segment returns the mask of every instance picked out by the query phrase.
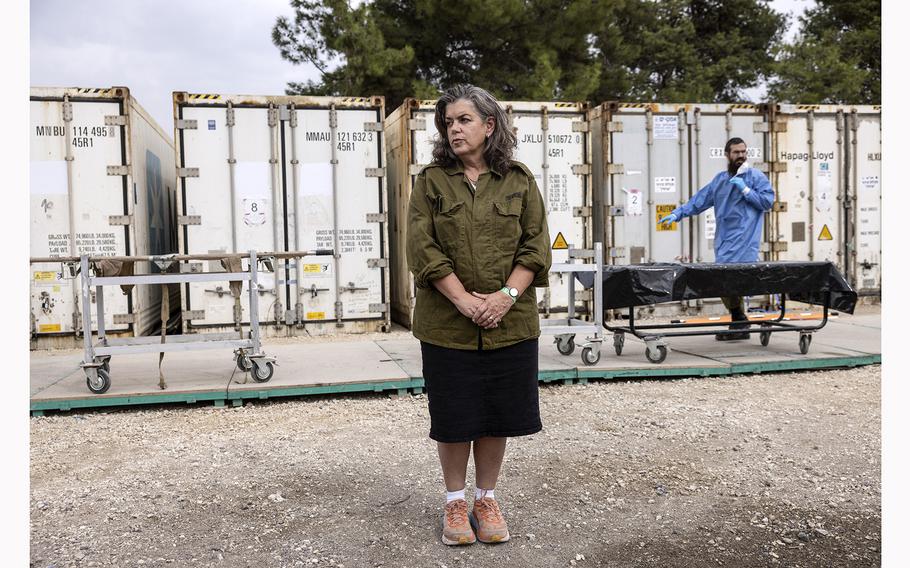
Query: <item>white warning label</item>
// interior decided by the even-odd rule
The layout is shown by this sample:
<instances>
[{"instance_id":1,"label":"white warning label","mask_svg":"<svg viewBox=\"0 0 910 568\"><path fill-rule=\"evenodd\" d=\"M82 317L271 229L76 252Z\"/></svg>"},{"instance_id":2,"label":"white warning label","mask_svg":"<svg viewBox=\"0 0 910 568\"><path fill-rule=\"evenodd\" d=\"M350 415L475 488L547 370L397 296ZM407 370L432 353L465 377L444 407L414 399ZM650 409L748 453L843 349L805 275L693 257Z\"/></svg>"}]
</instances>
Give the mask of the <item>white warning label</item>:
<instances>
[{"instance_id":1,"label":"white warning label","mask_svg":"<svg viewBox=\"0 0 910 568\"><path fill-rule=\"evenodd\" d=\"M117 252L117 244L115 232L105 232L103 233L76 233L76 253L103 256L114 256ZM48 256L66 256L70 255L69 234L65 233L49 234L47 238L48 246Z\"/></svg>"},{"instance_id":2,"label":"white warning label","mask_svg":"<svg viewBox=\"0 0 910 568\"><path fill-rule=\"evenodd\" d=\"M715 238L716 230L716 219L713 207L712 207L702 213L702 215L704 226L704 235L707 240L712 240Z\"/></svg>"},{"instance_id":3,"label":"white warning label","mask_svg":"<svg viewBox=\"0 0 910 568\"><path fill-rule=\"evenodd\" d=\"M339 230L338 244L339 248L336 252L340 254L359 252L362 253L372 253L375 248L375 239L374 230L367 228L359 229L343 229ZM317 249L330 250L334 248L334 231L331 229L321 229L315 231L315 244Z\"/></svg>"},{"instance_id":4,"label":"white warning label","mask_svg":"<svg viewBox=\"0 0 910 568\"><path fill-rule=\"evenodd\" d=\"M672 176L667 177L654 177L654 191L657 193L672 193L676 191L676 178Z\"/></svg>"},{"instance_id":5,"label":"white warning label","mask_svg":"<svg viewBox=\"0 0 910 568\"><path fill-rule=\"evenodd\" d=\"M655 115L653 118L653 138L656 140L677 140L679 135L678 126L678 115L669 116Z\"/></svg>"}]
</instances>

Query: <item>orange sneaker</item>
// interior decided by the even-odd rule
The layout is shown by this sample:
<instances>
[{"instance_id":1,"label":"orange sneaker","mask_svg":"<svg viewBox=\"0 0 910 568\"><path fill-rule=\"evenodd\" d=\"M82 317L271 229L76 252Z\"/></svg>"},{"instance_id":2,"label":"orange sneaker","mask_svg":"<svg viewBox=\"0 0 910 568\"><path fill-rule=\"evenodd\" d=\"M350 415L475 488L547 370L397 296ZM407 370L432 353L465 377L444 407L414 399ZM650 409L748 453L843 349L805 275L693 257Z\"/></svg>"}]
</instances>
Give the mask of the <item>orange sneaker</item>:
<instances>
[{"instance_id":1,"label":"orange sneaker","mask_svg":"<svg viewBox=\"0 0 910 568\"><path fill-rule=\"evenodd\" d=\"M474 543L476 539L474 532L471 527L468 517L467 504L464 499L457 499L446 504L444 510L442 542L447 545L465 545Z\"/></svg>"},{"instance_id":2,"label":"orange sneaker","mask_svg":"<svg viewBox=\"0 0 910 568\"><path fill-rule=\"evenodd\" d=\"M497 543L509 541L510 537L506 523L497 502L492 497L484 497L478 500L475 498L471 521L472 520L475 527L477 539L484 543Z\"/></svg>"}]
</instances>

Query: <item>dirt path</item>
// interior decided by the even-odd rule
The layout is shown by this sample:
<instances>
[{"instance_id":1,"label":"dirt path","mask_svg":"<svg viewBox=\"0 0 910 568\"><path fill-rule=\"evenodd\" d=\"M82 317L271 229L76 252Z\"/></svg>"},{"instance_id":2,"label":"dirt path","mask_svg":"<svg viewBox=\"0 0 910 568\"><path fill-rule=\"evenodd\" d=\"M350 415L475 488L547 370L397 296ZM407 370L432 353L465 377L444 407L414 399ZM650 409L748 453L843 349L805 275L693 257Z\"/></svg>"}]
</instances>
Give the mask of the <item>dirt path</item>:
<instances>
[{"instance_id":1,"label":"dirt path","mask_svg":"<svg viewBox=\"0 0 910 568\"><path fill-rule=\"evenodd\" d=\"M62 414L31 418L31 553L33 566L335 566L356 567L573 566L877 566L881 559L880 440L880 366L847 370L696 379L599 382L584 386L541 387L542 433L510 442L497 495L509 522L513 540L496 546L445 547L439 540L443 488L434 445L426 436L429 424L425 396L392 397L372 395L270 402L234 409L193 407Z\"/></svg>"}]
</instances>

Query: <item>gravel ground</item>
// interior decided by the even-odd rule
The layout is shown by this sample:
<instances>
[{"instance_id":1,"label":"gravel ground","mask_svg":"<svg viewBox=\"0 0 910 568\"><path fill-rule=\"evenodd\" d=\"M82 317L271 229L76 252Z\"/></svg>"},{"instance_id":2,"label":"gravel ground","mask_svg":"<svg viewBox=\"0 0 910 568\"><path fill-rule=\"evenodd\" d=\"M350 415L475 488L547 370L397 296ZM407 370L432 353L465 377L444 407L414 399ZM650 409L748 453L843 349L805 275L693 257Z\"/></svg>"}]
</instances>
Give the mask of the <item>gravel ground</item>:
<instances>
[{"instance_id":1,"label":"gravel ground","mask_svg":"<svg viewBox=\"0 0 910 568\"><path fill-rule=\"evenodd\" d=\"M542 433L510 441L497 494L513 533L510 543L449 548L439 542L443 488L434 445L426 436L429 425L425 396L364 395L262 402L238 408L174 407L60 414L31 418L31 566L333 566L337 567L596 566L876 566L881 561L880 408L880 366L844 370L676 380L604 381L586 385L541 387Z\"/></svg>"}]
</instances>

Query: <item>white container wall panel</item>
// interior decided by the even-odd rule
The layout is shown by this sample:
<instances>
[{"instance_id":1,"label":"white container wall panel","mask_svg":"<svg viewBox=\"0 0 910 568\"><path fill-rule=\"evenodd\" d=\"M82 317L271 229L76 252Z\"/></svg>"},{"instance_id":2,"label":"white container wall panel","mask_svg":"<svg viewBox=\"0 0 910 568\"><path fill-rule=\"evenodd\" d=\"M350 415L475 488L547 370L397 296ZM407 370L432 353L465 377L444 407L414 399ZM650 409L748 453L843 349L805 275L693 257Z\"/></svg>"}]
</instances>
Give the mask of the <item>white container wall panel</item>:
<instances>
[{"instance_id":1,"label":"white container wall panel","mask_svg":"<svg viewBox=\"0 0 910 568\"><path fill-rule=\"evenodd\" d=\"M728 139L735 137L743 138L747 146L747 161L753 166L763 170L769 176L766 163L767 135L755 126L766 122L762 111L757 105L746 105L705 104L691 105L692 167L692 185L681 199L684 203L710 182L718 172L727 170L727 160L723 150ZM716 222L713 207L699 216L684 220L692 234L691 258L693 262L714 262L714 237L716 233ZM767 223L764 232L768 231Z\"/></svg>"},{"instance_id":2,"label":"white container wall panel","mask_svg":"<svg viewBox=\"0 0 910 568\"><path fill-rule=\"evenodd\" d=\"M36 100L30 101L30 256L49 257L88 254L98 256L124 255L128 253L128 227L111 225L110 217L128 215L128 200L122 176L107 174L107 166L125 164L124 143L120 126L105 126L105 116L122 114L118 102L88 101L71 102L72 120L69 124L69 138L65 138L64 105L63 100ZM31 264L31 308L36 334L74 333L74 313L89 308L96 319L96 305L81 306L80 279L66 274L59 263ZM130 313L129 299L115 286L106 293L104 308L105 326L110 331L126 331L130 326L126 323L114 324L114 314ZM70 185L68 179L66 155L68 142L72 153Z\"/></svg>"},{"instance_id":3,"label":"white container wall panel","mask_svg":"<svg viewBox=\"0 0 910 568\"><path fill-rule=\"evenodd\" d=\"M684 262L689 261L688 222L674 223L670 226L659 225L657 221L669 213L688 197L688 137L685 109L682 105L653 105L614 103L609 114L601 115L600 120L613 124L601 123L594 134L609 139L595 156L594 168L604 174L599 189L606 192L603 198L608 218L605 230L610 232L606 240L611 243L610 264L634 264L650 262Z\"/></svg>"},{"instance_id":4,"label":"white container wall panel","mask_svg":"<svg viewBox=\"0 0 910 568\"><path fill-rule=\"evenodd\" d=\"M844 115L837 106L802 107L795 105L780 105L775 117L774 148L774 160L778 165L772 177L777 200L782 205L772 214L775 219L769 241L786 244L773 253L775 260L790 261L832 261L843 271L843 251L844 239L843 222L844 152Z\"/></svg>"},{"instance_id":5,"label":"white container wall panel","mask_svg":"<svg viewBox=\"0 0 910 568\"><path fill-rule=\"evenodd\" d=\"M386 293L381 261L385 259L383 225L375 219L385 212L382 178L374 171L382 167L382 132L367 128L382 120L380 110L369 110L312 108L296 110L296 128L285 122L285 138L295 140L297 165L293 164L291 154L286 152L286 168L297 170L297 214L289 217L290 232L295 238L294 244L302 250L336 250L337 258L327 255L305 257L299 263L292 295L304 322L382 319ZM336 302L340 302L340 312L336 312ZM333 129L332 113L337 117Z\"/></svg>"},{"instance_id":6,"label":"white container wall panel","mask_svg":"<svg viewBox=\"0 0 910 568\"><path fill-rule=\"evenodd\" d=\"M588 164L587 153L587 133L572 126L585 124L585 113L575 105L565 104L575 109L568 111L558 111L558 103L550 103L546 106L535 103L503 103L509 110L518 144L513 158L523 163L531 170L546 206L547 220L551 243L552 263L569 263L568 248L590 248L590 236L587 218L575 214L589 204L587 196L588 175L573 170ZM559 273L549 275L549 287L537 291L538 303L543 313L566 313L568 308L568 280L572 275Z\"/></svg>"},{"instance_id":7,"label":"white container wall panel","mask_svg":"<svg viewBox=\"0 0 910 568\"><path fill-rule=\"evenodd\" d=\"M881 136L881 107L861 106L848 109L852 157L851 206L853 217L852 267L850 271L850 281L859 292L881 293L882 240L881 235L882 216L881 209L881 161L882 157Z\"/></svg>"},{"instance_id":8,"label":"white container wall panel","mask_svg":"<svg viewBox=\"0 0 910 568\"><path fill-rule=\"evenodd\" d=\"M277 155L277 121L270 127L268 108L233 107L233 127L228 126L228 107L181 106L179 119L196 121L197 128L180 130L182 167L198 169L198 177L183 177L181 192L181 214L200 224L183 224L183 254L210 254L244 252L251 250L262 252L284 250L283 203L277 190L278 164L269 162ZM234 324L234 298L230 292L229 281L192 283L185 285L185 310L193 312L204 311L204 318L193 317L189 326L225 326ZM277 303L283 303L285 294L276 289L275 273L262 271L258 276L258 311L261 322L275 322ZM243 324L249 323L248 283L244 283L240 298ZM225 271L219 260L205 261L204 271ZM229 130L233 136L233 158L229 150Z\"/></svg>"}]
</instances>

